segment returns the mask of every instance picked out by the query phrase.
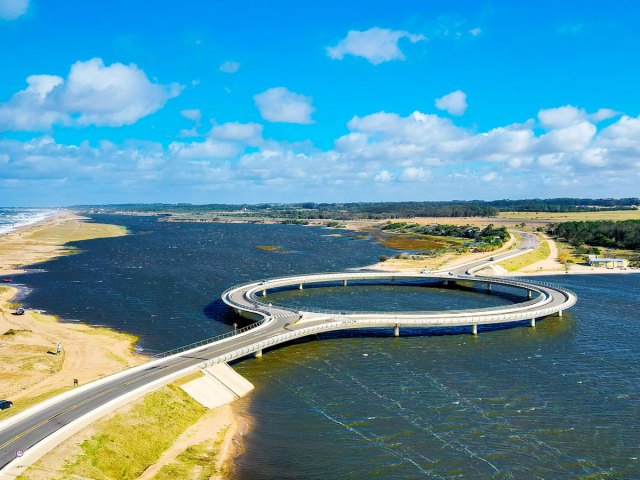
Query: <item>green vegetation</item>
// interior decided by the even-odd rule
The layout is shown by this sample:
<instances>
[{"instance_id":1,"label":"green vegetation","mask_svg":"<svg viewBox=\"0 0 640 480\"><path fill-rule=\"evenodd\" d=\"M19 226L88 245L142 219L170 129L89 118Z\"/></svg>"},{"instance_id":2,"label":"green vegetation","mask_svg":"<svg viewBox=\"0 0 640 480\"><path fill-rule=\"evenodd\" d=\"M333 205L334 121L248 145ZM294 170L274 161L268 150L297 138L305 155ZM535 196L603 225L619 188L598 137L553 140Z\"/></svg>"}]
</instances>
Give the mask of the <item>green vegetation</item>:
<instances>
[{"instance_id":1,"label":"green vegetation","mask_svg":"<svg viewBox=\"0 0 640 480\"><path fill-rule=\"evenodd\" d=\"M219 433L218 437L214 442L208 441L189 447L171 463L162 467L160 471L153 477L153 480L170 480L181 479L208 480L215 475L219 475L223 473L217 466L217 456L228 427Z\"/></svg>"},{"instance_id":2,"label":"green vegetation","mask_svg":"<svg viewBox=\"0 0 640 480\"><path fill-rule=\"evenodd\" d=\"M330 228L346 228L346 226L337 221L330 221L326 226Z\"/></svg>"},{"instance_id":3,"label":"green vegetation","mask_svg":"<svg viewBox=\"0 0 640 480\"><path fill-rule=\"evenodd\" d=\"M538 248L528 253L511 258L499 263L499 265L509 271L516 271L542 260L546 259L550 254L549 242L542 240Z\"/></svg>"},{"instance_id":4,"label":"green vegetation","mask_svg":"<svg viewBox=\"0 0 640 480\"><path fill-rule=\"evenodd\" d=\"M433 246L428 248L446 247L448 242L450 244L457 243L454 239L467 239L473 242L472 247L480 251L490 251L503 245L510 237L506 227L496 227L489 225L484 228L468 225L461 226L441 224L425 225L420 225L415 223L399 222L395 223L389 223L382 228L383 231L397 233L414 236L423 236L422 238L431 242ZM416 250L421 248L405 248ZM387 243L383 242L383 245L388 246ZM396 248L392 246L389 248Z\"/></svg>"},{"instance_id":5,"label":"green vegetation","mask_svg":"<svg viewBox=\"0 0 640 480\"><path fill-rule=\"evenodd\" d=\"M94 435L79 446L83 453L72 462L65 464L64 474L70 476L76 475L89 478L104 479L119 479L124 480L137 478L148 466L157 461L161 454L174 443L175 439L205 413L206 409L175 385L169 385L146 396L143 400L128 411L97 422Z\"/></svg>"},{"instance_id":6,"label":"green vegetation","mask_svg":"<svg viewBox=\"0 0 640 480\"><path fill-rule=\"evenodd\" d=\"M310 202L286 204L252 204L232 205L216 204L202 205L180 204L133 204L78 207L93 213L141 213L185 221L221 221L226 217L243 218L247 221L256 221L267 218L277 219L289 223L303 223L310 219L350 220L361 219L382 219L422 217L495 217L501 212L575 212L634 211L640 203L639 198L603 199L554 198L546 199L481 201L397 202L343 203L318 203Z\"/></svg>"},{"instance_id":7,"label":"green vegetation","mask_svg":"<svg viewBox=\"0 0 640 480\"><path fill-rule=\"evenodd\" d=\"M263 245L259 246L255 246L256 249L268 252L279 253L289 253L290 251L279 245Z\"/></svg>"},{"instance_id":8,"label":"green vegetation","mask_svg":"<svg viewBox=\"0 0 640 480\"><path fill-rule=\"evenodd\" d=\"M594 247L616 248L634 250L640 250L640 220L626 220L617 222L607 221L567 222L551 225L548 230L549 234L560 238L572 245L576 247L587 245ZM576 253L592 253L593 249L584 248L584 252L581 251Z\"/></svg>"}]
</instances>

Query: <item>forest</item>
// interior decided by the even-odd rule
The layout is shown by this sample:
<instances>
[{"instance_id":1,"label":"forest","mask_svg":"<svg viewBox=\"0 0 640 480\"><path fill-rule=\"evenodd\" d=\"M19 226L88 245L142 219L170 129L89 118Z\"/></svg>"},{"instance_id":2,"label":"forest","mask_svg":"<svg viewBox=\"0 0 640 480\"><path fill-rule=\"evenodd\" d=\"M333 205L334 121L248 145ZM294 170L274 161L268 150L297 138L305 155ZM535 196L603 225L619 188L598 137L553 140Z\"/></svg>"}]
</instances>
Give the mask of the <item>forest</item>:
<instances>
[{"instance_id":1,"label":"forest","mask_svg":"<svg viewBox=\"0 0 640 480\"><path fill-rule=\"evenodd\" d=\"M624 221L598 221L566 222L550 225L548 229L548 233L569 243L574 246L579 247L583 245L620 249L640 250L640 220L626 220Z\"/></svg>"},{"instance_id":2,"label":"forest","mask_svg":"<svg viewBox=\"0 0 640 480\"><path fill-rule=\"evenodd\" d=\"M310 202L283 204L279 203L247 204L207 204L203 205L183 204L132 204L89 206L79 206L75 207L85 210L110 213L135 213L207 217L224 216L292 219L293 220L318 219L346 220L365 219L387 219L417 217L494 217L504 211L533 212L572 212L614 210L631 210L640 204L639 198L606 199L554 198L547 199L471 201L383 202L337 203L320 203Z\"/></svg>"},{"instance_id":3,"label":"forest","mask_svg":"<svg viewBox=\"0 0 640 480\"><path fill-rule=\"evenodd\" d=\"M482 228L469 225L461 226L440 224L428 225L421 225L413 223L399 222L386 224L382 229L384 231L398 233L406 233L425 235L451 237L466 238L476 242L494 245L501 245L511 237L505 227L494 227L492 224Z\"/></svg>"}]
</instances>

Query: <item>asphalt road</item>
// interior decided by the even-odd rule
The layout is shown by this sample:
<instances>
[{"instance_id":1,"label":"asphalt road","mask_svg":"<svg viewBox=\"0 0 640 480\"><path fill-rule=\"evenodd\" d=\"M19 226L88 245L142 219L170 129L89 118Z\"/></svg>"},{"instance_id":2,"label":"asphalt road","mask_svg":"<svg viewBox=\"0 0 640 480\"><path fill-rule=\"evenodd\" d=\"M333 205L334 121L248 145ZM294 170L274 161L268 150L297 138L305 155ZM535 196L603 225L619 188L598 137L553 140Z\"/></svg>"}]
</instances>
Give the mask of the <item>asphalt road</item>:
<instances>
[{"instance_id":1,"label":"asphalt road","mask_svg":"<svg viewBox=\"0 0 640 480\"><path fill-rule=\"evenodd\" d=\"M20 450L25 451L64 426L126 393L131 392L147 384L201 363L288 331L288 325L298 317L297 312L277 307L271 309L272 319L264 324L244 334L232 337L230 340L203 347L195 352L181 354L158 362L154 362L147 367L101 384L72 396L0 430L0 470L15 458L15 451ZM538 240L534 235L524 234L521 249L534 248ZM244 306L255 304L251 300L246 298L240 293L236 293L237 297L233 301ZM488 263L486 258L453 272L462 274L471 267ZM494 255L495 261L514 253L510 252Z\"/></svg>"}]
</instances>

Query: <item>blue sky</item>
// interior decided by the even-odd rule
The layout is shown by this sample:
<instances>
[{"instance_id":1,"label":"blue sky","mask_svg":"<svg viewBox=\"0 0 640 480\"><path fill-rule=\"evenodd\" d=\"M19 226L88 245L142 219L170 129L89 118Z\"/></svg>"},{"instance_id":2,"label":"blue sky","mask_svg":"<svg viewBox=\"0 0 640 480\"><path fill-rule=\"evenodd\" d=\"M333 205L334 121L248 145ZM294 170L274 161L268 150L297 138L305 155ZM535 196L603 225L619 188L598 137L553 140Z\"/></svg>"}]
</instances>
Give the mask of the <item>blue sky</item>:
<instances>
[{"instance_id":1,"label":"blue sky","mask_svg":"<svg viewBox=\"0 0 640 480\"><path fill-rule=\"evenodd\" d=\"M421 1L375 2L257 1L107 2L24 0L0 0L0 205L57 205L134 202L207 202L374 201L640 195L640 94L637 88L640 8L635 2L551 1Z\"/></svg>"}]
</instances>

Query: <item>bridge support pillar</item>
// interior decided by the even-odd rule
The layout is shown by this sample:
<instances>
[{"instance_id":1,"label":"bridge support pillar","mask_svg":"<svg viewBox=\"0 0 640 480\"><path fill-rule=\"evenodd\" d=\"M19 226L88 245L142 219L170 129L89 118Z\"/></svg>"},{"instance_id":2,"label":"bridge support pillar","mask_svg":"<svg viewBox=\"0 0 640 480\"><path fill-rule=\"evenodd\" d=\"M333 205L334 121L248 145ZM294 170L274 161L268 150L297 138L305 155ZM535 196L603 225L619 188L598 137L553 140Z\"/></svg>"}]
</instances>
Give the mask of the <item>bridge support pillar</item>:
<instances>
[{"instance_id":1,"label":"bridge support pillar","mask_svg":"<svg viewBox=\"0 0 640 480\"><path fill-rule=\"evenodd\" d=\"M527 294L527 298L530 299L532 298L532 291L530 290L526 291L528 292Z\"/></svg>"},{"instance_id":2,"label":"bridge support pillar","mask_svg":"<svg viewBox=\"0 0 640 480\"><path fill-rule=\"evenodd\" d=\"M262 291L262 296L265 297L266 297L267 293L267 291L268 290L264 289Z\"/></svg>"},{"instance_id":3,"label":"bridge support pillar","mask_svg":"<svg viewBox=\"0 0 640 480\"><path fill-rule=\"evenodd\" d=\"M303 285L301 282L299 285L299 290L303 290Z\"/></svg>"},{"instance_id":4,"label":"bridge support pillar","mask_svg":"<svg viewBox=\"0 0 640 480\"><path fill-rule=\"evenodd\" d=\"M536 325L536 319L534 318L533 317L530 321L530 327L535 327Z\"/></svg>"},{"instance_id":5,"label":"bridge support pillar","mask_svg":"<svg viewBox=\"0 0 640 480\"><path fill-rule=\"evenodd\" d=\"M492 285L491 283L487 283L487 288L488 292L492 292Z\"/></svg>"},{"instance_id":6,"label":"bridge support pillar","mask_svg":"<svg viewBox=\"0 0 640 480\"><path fill-rule=\"evenodd\" d=\"M477 324L474 324L470 327L472 327L472 332L471 330L472 335L476 335L478 334L477 329Z\"/></svg>"},{"instance_id":7,"label":"bridge support pillar","mask_svg":"<svg viewBox=\"0 0 640 480\"><path fill-rule=\"evenodd\" d=\"M343 282L343 286L346 287L348 285L348 281L345 279Z\"/></svg>"},{"instance_id":8,"label":"bridge support pillar","mask_svg":"<svg viewBox=\"0 0 640 480\"><path fill-rule=\"evenodd\" d=\"M254 357L257 358L259 358L263 356L263 352L262 349L257 350L254 354Z\"/></svg>"},{"instance_id":9,"label":"bridge support pillar","mask_svg":"<svg viewBox=\"0 0 640 480\"><path fill-rule=\"evenodd\" d=\"M395 325L394 330L394 337L399 337L400 335L400 330L398 325Z\"/></svg>"},{"instance_id":10,"label":"bridge support pillar","mask_svg":"<svg viewBox=\"0 0 640 480\"><path fill-rule=\"evenodd\" d=\"M444 280L443 284L444 286L448 286L449 282L448 280Z\"/></svg>"},{"instance_id":11,"label":"bridge support pillar","mask_svg":"<svg viewBox=\"0 0 640 480\"><path fill-rule=\"evenodd\" d=\"M558 313L558 317L562 317L563 316L563 312L561 309Z\"/></svg>"}]
</instances>

